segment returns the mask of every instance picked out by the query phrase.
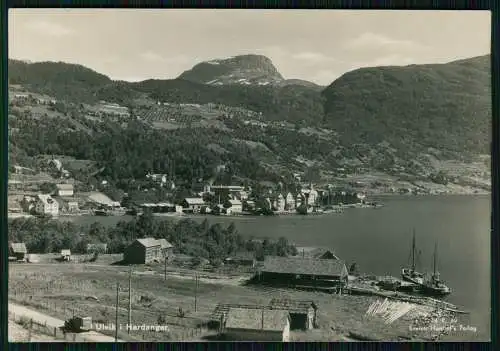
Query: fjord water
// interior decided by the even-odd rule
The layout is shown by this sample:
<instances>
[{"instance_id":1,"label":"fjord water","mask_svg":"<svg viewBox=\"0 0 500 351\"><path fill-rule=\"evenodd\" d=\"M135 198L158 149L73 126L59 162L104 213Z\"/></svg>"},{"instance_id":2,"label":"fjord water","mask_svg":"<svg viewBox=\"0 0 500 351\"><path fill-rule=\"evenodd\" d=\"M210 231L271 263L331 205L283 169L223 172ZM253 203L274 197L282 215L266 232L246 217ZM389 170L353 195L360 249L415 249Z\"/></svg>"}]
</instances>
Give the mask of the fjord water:
<instances>
[{"instance_id":1,"label":"fjord water","mask_svg":"<svg viewBox=\"0 0 500 351\"><path fill-rule=\"evenodd\" d=\"M337 255L348 263L356 262L360 271L374 274L399 276L401 267L409 263L412 233L415 228L418 248L421 252L419 261L420 269L424 271L432 271L434 246L437 240L438 246L438 269L442 277L454 292L446 300L471 313L471 326L479 329L476 338L489 339L490 331L490 232L491 202L489 196L454 196L439 197L383 197L379 200L387 206L379 209L350 209L341 214L335 214L319 216L293 216L274 218L260 218L235 220L236 225L241 234L276 238L283 236L299 246L326 246L334 249Z\"/></svg>"},{"instance_id":2,"label":"fjord water","mask_svg":"<svg viewBox=\"0 0 500 351\"><path fill-rule=\"evenodd\" d=\"M337 255L348 263L357 262L360 271L374 274L399 276L401 267L409 263L412 233L415 228L418 249L421 250L420 261L420 269L424 271L432 271L432 261L435 242L438 241L438 267L442 277L454 292L446 299L471 313L471 326L479 330L473 339L490 340L490 231L491 201L489 196L441 196L413 197L407 196L385 196L378 199L387 206L379 209L350 209L341 214L332 214L320 216L246 217L236 218L208 217L211 222L229 223L234 222L239 232L246 236L277 238L283 236L298 246L324 246L334 249ZM109 221L112 217L102 217L103 222ZM201 221L203 217L196 218Z\"/></svg>"}]
</instances>

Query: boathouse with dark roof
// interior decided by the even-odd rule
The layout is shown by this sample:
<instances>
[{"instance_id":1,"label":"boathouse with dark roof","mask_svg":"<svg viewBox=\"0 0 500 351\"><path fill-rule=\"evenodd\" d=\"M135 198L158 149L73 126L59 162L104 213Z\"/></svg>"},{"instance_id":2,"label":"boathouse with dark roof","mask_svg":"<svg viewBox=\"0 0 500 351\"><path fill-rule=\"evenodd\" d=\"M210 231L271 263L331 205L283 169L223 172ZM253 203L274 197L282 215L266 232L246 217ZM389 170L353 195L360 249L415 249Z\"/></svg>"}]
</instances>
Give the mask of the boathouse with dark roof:
<instances>
[{"instance_id":1,"label":"boathouse with dark roof","mask_svg":"<svg viewBox=\"0 0 500 351\"><path fill-rule=\"evenodd\" d=\"M261 283L299 288L329 289L333 289L346 286L348 281L348 271L344 261L332 259L305 258L299 257L283 257L267 256L264 261L262 267L259 271L256 278Z\"/></svg>"}]
</instances>

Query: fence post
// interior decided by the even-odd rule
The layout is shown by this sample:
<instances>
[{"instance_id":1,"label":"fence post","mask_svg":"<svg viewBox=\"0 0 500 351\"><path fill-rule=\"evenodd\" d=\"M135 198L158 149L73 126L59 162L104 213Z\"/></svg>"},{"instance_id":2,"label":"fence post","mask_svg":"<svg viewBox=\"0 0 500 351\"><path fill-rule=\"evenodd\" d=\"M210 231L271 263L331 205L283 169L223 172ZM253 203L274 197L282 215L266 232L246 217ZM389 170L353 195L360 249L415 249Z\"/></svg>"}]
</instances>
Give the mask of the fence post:
<instances>
[{"instance_id":1,"label":"fence post","mask_svg":"<svg viewBox=\"0 0 500 351\"><path fill-rule=\"evenodd\" d=\"M54 327L54 338L58 337L57 336L57 327Z\"/></svg>"},{"instance_id":2,"label":"fence post","mask_svg":"<svg viewBox=\"0 0 500 351\"><path fill-rule=\"evenodd\" d=\"M31 342L32 331L33 325L33 319L30 319L29 331L28 336L28 342Z\"/></svg>"},{"instance_id":3,"label":"fence post","mask_svg":"<svg viewBox=\"0 0 500 351\"><path fill-rule=\"evenodd\" d=\"M76 341L76 333L73 333L73 341Z\"/></svg>"}]
</instances>

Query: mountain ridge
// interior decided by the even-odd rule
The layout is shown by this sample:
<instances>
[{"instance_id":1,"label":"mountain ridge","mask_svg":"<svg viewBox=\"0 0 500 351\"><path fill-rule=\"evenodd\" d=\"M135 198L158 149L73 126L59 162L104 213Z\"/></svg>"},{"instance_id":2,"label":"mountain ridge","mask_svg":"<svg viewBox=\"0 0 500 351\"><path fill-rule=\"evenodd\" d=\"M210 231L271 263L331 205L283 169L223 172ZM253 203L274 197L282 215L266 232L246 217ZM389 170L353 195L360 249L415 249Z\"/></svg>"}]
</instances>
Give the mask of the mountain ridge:
<instances>
[{"instance_id":1,"label":"mountain ridge","mask_svg":"<svg viewBox=\"0 0 500 351\"><path fill-rule=\"evenodd\" d=\"M488 55L443 64L375 67L361 68L346 73L324 88L309 82L283 79L277 84L231 84L211 85L184 79L158 80L152 79L133 83L113 80L85 67L60 63L40 65L9 61L10 82L26 86L28 91L46 94L75 105L95 105L104 100L127 106L133 116L139 116L158 130L158 143L172 143L167 138L180 138L175 147L188 143L198 157L209 149L211 162L230 162L243 177L278 177L276 173L296 172L317 166L323 177L330 177L342 168L350 174L381 172L388 175L414 179L437 179L438 161L476 162L480 155L489 154L491 107L491 94ZM75 147L65 136L53 136L61 146L40 141L38 148L55 152L47 146L69 150ZM89 126L89 130L103 128L86 119L84 109L74 107L78 122ZM119 167L113 174L124 172L122 168L136 167L125 156L120 167L114 157L107 160ZM18 150L36 150L27 134L24 141L16 144ZM79 148L73 153L92 158L96 156ZM149 145L130 140L122 143L145 148ZM144 154L143 159L155 157L159 163L162 155ZM197 168L206 166L196 157ZM261 69L274 75L274 68ZM135 129L129 138L139 137ZM113 134L118 141L120 134Z\"/></svg>"}]
</instances>

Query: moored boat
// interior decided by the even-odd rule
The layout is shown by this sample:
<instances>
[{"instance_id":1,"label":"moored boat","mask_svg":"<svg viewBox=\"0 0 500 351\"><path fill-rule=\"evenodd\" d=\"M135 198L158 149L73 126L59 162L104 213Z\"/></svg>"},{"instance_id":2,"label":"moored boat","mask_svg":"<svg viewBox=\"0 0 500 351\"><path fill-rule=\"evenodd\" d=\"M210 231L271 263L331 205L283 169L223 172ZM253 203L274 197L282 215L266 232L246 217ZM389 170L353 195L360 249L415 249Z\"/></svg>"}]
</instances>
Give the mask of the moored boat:
<instances>
[{"instance_id":1,"label":"moored boat","mask_svg":"<svg viewBox=\"0 0 500 351\"><path fill-rule=\"evenodd\" d=\"M416 240L415 231L413 231L411 258L412 262L410 267L406 267L401 270L402 279L409 282L420 285L424 283L424 274L417 271L416 268Z\"/></svg>"},{"instance_id":2,"label":"moored boat","mask_svg":"<svg viewBox=\"0 0 500 351\"><path fill-rule=\"evenodd\" d=\"M109 216L109 212L107 210L101 209L97 209L99 210L95 210L94 213L95 216Z\"/></svg>"},{"instance_id":3,"label":"moored boat","mask_svg":"<svg viewBox=\"0 0 500 351\"><path fill-rule=\"evenodd\" d=\"M435 296L443 296L451 294L451 289L440 279L440 274L437 269L437 244L436 242L434 251L433 262L433 272L430 276L430 278L424 280L424 281L421 285L421 290L423 293Z\"/></svg>"}]
</instances>

